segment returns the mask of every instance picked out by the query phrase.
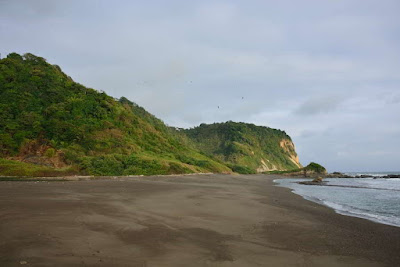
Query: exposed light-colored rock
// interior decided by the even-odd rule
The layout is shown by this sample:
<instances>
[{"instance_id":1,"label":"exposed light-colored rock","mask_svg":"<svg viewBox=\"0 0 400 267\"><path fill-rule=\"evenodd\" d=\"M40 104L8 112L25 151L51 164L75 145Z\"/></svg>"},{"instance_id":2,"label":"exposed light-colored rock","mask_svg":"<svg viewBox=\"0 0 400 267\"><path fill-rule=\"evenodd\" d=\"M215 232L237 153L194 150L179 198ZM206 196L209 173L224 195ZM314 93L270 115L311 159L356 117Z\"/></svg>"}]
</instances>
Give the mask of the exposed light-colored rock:
<instances>
[{"instance_id":1,"label":"exposed light-colored rock","mask_svg":"<svg viewBox=\"0 0 400 267\"><path fill-rule=\"evenodd\" d=\"M299 168L303 167L302 166L299 161L298 155L296 154L295 149L293 142L287 139L282 139L280 142L280 147L286 151L289 155L289 160L290 160Z\"/></svg>"},{"instance_id":2,"label":"exposed light-colored rock","mask_svg":"<svg viewBox=\"0 0 400 267\"><path fill-rule=\"evenodd\" d=\"M275 165L271 164L267 158L267 160L270 164L271 165L272 165L272 167L268 167L268 166L264 160L265 159L261 159L261 165L256 169L257 173L261 173L262 172L278 170L278 169Z\"/></svg>"}]
</instances>

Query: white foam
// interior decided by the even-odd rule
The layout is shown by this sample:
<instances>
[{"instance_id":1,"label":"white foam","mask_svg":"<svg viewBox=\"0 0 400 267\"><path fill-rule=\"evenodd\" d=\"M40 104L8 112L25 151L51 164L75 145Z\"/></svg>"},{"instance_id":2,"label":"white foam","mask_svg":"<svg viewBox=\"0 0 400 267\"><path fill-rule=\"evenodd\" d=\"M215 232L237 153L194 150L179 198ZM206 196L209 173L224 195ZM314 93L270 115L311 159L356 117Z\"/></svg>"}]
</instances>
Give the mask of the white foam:
<instances>
[{"instance_id":1,"label":"white foam","mask_svg":"<svg viewBox=\"0 0 400 267\"><path fill-rule=\"evenodd\" d=\"M323 204L334 209L337 213L350 216L357 217L370 220L376 222L389 225L400 227L400 218L392 216L387 216L369 213L355 208L346 207L342 205L335 203L327 201L323 201Z\"/></svg>"},{"instance_id":2,"label":"white foam","mask_svg":"<svg viewBox=\"0 0 400 267\"><path fill-rule=\"evenodd\" d=\"M298 179L274 180L279 186L288 187L295 193L308 200L330 207L340 214L350 216L366 219L379 223L400 227L400 214L398 210L400 199L400 195L394 191L399 191L400 187L399 178L383 179L376 180L370 179L348 179L342 178L340 179L331 178L327 179L328 183L349 187L310 186L297 183L305 179ZM388 190L390 191L382 191L382 189Z\"/></svg>"}]
</instances>

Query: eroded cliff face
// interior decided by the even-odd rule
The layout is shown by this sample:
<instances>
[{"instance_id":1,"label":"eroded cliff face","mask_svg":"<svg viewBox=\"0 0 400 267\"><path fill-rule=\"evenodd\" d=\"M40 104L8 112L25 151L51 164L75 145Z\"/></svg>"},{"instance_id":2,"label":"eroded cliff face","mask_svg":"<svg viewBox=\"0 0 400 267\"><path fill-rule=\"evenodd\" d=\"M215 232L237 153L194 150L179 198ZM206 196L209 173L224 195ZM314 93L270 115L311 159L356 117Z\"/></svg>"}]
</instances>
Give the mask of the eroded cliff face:
<instances>
[{"instance_id":1,"label":"eroded cliff face","mask_svg":"<svg viewBox=\"0 0 400 267\"><path fill-rule=\"evenodd\" d=\"M284 138L279 143L280 148L283 150L285 156L298 168L302 168L302 165L300 164L298 156L295 150L295 146L291 140ZM259 173L270 171L282 170L281 166L277 166L271 162L268 158L261 158L259 167L255 170Z\"/></svg>"},{"instance_id":2,"label":"eroded cliff face","mask_svg":"<svg viewBox=\"0 0 400 267\"><path fill-rule=\"evenodd\" d=\"M287 139L282 139L280 142L280 147L286 152L287 152L289 160L290 160L299 168L303 167L302 166L299 161L298 155L297 154L295 150L295 146L293 142L291 140Z\"/></svg>"}]
</instances>

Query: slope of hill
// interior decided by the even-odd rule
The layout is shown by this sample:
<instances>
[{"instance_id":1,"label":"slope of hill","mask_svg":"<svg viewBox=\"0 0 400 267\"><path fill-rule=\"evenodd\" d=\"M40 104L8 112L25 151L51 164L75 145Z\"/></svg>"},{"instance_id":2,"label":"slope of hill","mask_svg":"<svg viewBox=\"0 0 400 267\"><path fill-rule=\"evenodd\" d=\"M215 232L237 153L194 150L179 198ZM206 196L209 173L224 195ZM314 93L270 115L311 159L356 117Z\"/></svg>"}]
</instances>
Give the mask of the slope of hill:
<instances>
[{"instance_id":1,"label":"slope of hill","mask_svg":"<svg viewBox=\"0 0 400 267\"><path fill-rule=\"evenodd\" d=\"M28 53L23 55L12 53L0 61L0 175L54 175L77 174L103 175L168 174L206 172L229 173L233 171L244 173L251 173L275 170L290 170L301 167L290 137L284 131L242 123L227 122L208 125L203 124L193 129L179 130L168 126L141 107L125 98L115 99L103 93L76 83L57 66L47 63L45 59Z\"/></svg>"},{"instance_id":2,"label":"slope of hill","mask_svg":"<svg viewBox=\"0 0 400 267\"><path fill-rule=\"evenodd\" d=\"M76 83L57 66L48 64L45 59L29 54L21 55L13 53L0 60L0 158L0 175L51 175L63 173L77 173L99 175L164 174L202 172L232 172L227 166L204 155L199 151L181 141L179 136L162 122L139 106L124 98L117 100L105 94ZM28 164L35 164L34 168Z\"/></svg>"},{"instance_id":3,"label":"slope of hill","mask_svg":"<svg viewBox=\"0 0 400 267\"><path fill-rule=\"evenodd\" d=\"M251 173L278 170L288 170L301 168L295 149L290 137L283 131L261 126L257 126L252 124L232 122L230 121L225 123L203 124L197 127L191 129L185 130L186 135L191 139L198 149L221 160L231 167L234 171Z\"/></svg>"}]
</instances>

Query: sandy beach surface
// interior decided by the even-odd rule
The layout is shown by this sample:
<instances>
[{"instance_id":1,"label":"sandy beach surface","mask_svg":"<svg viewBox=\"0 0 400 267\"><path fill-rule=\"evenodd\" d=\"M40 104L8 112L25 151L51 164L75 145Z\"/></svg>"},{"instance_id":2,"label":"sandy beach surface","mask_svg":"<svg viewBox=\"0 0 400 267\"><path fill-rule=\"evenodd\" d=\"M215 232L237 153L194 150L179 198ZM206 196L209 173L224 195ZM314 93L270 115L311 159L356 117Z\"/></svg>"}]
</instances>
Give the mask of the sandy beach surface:
<instances>
[{"instance_id":1,"label":"sandy beach surface","mask_svg":"<svg viewBox=\"0 0 400 267\"><path fill-rule=\"evenodd\" d=\"M400 228L379 224L365 220L337 214L331 209L303 199L284 188L275 186L273 182L279 176L251 175L193 175L189 176L137 177L75 181L32 181L26 182L0 181L0 266L224 266L400 266Z\"/></svg>"}]
</instances>

